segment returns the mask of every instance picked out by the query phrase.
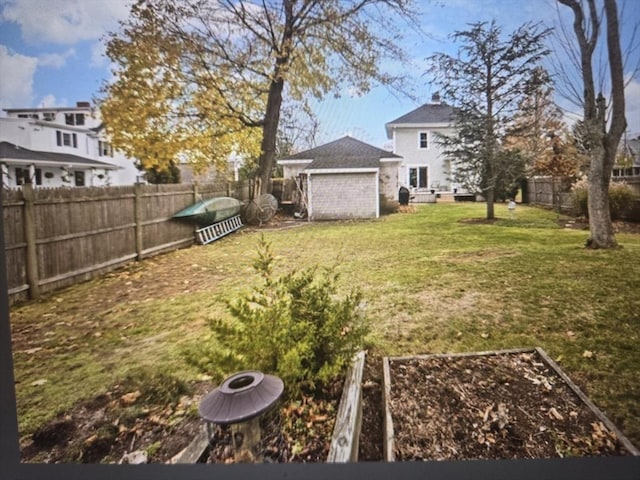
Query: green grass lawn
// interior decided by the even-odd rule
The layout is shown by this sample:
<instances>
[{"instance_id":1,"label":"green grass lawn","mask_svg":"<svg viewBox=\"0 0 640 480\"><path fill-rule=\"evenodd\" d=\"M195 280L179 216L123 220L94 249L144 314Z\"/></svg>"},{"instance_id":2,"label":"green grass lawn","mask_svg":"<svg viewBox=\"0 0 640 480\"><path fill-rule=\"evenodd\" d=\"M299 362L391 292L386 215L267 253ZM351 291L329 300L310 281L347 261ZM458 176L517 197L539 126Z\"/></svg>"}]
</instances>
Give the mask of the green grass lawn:
<instances>
[{"instance_id":1,"label":"green grass lawn","mask_svg":"<svg viewBox=\"0 0 640 480\"><path fill-rule=\"evenodd\" d=\"M155 370L193 380L200 374L185 364L183 352L197 342L212 341L206 322L227 314L223 301L248 290L258 279L252 268L257 242L262 232L271 244L281 272L316 264L336 265L344 288L359 287L365 293L367 314L373 326L372 343L376 352L389 355L470 351L539 346L545 349L636 445L640 445L640 235L620 234L616 237L623 248L613 251L595 251L582 248L589 232L560 228L553 212L519 205L512 216L504 205L496 205L497 221L492 224L464 221L484 217L485 204L462 203L419 206L415 213L398 213L370 221L316 223L290 229L240 232L207 246L198 246L150 259L96 280L64 290L45 299L14 307L11 312L18 407L21 433L26 434L78 399L93 396L129 374Z\"/></svg>"}]
</instances>

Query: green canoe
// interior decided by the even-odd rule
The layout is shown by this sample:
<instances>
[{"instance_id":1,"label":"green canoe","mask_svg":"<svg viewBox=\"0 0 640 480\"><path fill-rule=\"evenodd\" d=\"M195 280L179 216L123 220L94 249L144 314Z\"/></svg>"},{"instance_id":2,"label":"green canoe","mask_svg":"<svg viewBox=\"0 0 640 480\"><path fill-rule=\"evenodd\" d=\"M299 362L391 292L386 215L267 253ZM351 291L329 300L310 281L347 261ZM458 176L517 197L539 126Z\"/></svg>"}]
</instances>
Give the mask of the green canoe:
<instances>
[{"instance_id":1,"label":"green canoe","mask_svg":"<svg viewBox=\"0 0 640 480\"><path fill-rule=\"evenodd\" d=\"M201 226L207 226L220 221L224 220L240 213L242 206L242 202L234 198L228 197L219 197L200 201L174 214L172 218L191 222Z\"/></svg>"}]
</instances>

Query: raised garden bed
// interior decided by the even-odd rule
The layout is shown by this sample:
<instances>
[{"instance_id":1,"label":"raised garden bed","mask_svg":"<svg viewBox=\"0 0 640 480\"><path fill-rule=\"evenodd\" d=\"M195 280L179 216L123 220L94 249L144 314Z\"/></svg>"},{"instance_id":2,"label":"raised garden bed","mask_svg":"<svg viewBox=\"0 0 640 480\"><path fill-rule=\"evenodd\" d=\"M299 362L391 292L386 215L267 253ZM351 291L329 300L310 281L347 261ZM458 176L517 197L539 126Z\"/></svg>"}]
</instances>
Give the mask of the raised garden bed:
<instances>
[{"instance_id":1,"label":"raised garden bed","mask_svg":"<svg viewBox=\"0 0 640 480\"><path fill-rule=\"evenodd\" d=\"M361 387L365 362L365 352L359 352L355 357L352 365L347 371L338 409L335 415L335 421L326 461L332 463L339 463L357 461L362 415L362 391ZM231 435L229 429L214 426L209 423L205 423L189 445L171 459L169 463L194 463L199 462L226 463L243 459L233 459ZM310 461L322 461L323 452L322 448L307 452L292 452L280 430L282 418L276 413L264 417L260 423L265 432L262 442L262 458L272 462L287 462L289 457L298 455L301 460L307 455ZM328 421L327 415L317 415L324 422ZM306 426L312 428L316 422L312 421Z\"/></svg>"},{"instance_id":2,"label":"raised garden bed","mask_svg":"<svg viewBox=\"0 0 640 480\"><path fill-rule=\"evenodd\" d=\"M405 357L387 357L383 358L384 428L384 459L388 461L538 458L607 455L638 455L638 451L628 440L539 347L535 349Z\"/></svg>"}]
</instances>

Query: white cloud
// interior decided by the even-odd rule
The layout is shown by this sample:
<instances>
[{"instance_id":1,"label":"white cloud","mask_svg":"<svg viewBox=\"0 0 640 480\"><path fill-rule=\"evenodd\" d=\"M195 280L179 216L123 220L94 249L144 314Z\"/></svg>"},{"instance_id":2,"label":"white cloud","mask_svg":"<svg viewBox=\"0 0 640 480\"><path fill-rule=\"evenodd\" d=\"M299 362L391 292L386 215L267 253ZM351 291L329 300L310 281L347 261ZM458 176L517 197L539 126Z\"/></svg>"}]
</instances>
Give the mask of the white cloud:
<instances>
[{"instance_id":1,"label":"white cloud","mask_svg":"<svg viewBox=\"0 0 640 480\"><path fill-rule=\"evenodd\" d=\"M98 39L108 31L117 28L117 21L128 17L130 0L6 0L0 15L0 20L15 22L20 26L23 38L31 44L39 44L49 42L60 44L73 44L79 41Z\"/></svg>"},{"instance_id":2,"label":"white cloud","mask_svg":"<svg viewBox=\"0 0 640 480\"><path fill-rule=\"evenodd\" d=\"M6 46L0 44L0 70L2 73L2 80L0 83L0 103L2 108L21 107L26 105L30 105L34 98L33 85L33 80L34 74L38 65L38 59L33 57L17 54L9 51Z\"/></svg>"},{"instance_id":3,"label":"white cloud","mask_svg":"<svg viewBox=\"0 0 640 480\"><path fill-rule=\"evenodd\" d=\"M65 104L63 103L58 102L55 96L51 94L49 94L42 98L38 103L38 107L45 108L52 108L60 106L65 106Z\"/></svg>"},{"instance_id":4,"label":"white cloud","mask_svg":"<svg viewBox=\"0 0 640 480\"><path fill-rule=\"evenodd\" d=\"M76 52L75 49L72 48L61 54L52 53L40 55L38 59L38 66L50 67L55 68L61 68L66 64L67 58L75 56Z\"/></svg>"},{"instance_id":5,"label":"white cloud","mask_svg":"<svg viewBox=\"0 0 640 480\"><path fill-rule=\"evenodd\" d=\"M108 62L105 52L107 46L102 42L97 42L91 46L91 57L89 65L92 67L101 67L106 66Z\"/></svg>"}]
</instances>

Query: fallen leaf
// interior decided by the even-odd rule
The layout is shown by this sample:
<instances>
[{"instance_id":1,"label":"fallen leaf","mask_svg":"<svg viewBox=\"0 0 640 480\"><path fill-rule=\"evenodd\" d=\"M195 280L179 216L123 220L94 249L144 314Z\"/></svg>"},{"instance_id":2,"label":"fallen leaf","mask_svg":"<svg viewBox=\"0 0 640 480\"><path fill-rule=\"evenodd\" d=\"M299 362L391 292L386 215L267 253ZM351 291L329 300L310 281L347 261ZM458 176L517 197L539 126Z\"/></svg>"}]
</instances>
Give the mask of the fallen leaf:
<instances>
[{"instance_id":1,"label":"fallen leaf","mask_svg":"<svg viewBox=\"0 0 640 480\"><path fill-rule=\"evenodd\" d=\"M594 354L594 352L587 350L585 350L582 355L585 358L589 359L593 358Z\"/></svg>"},{"instance_id":2,"label":"fallen leaf","mask_svg":"<svg viewBox=\"0 0 640 480\"><path fill-rule=\"evenodd\" d=\"M482 333L480 336L484 339L485 339L489 338L489 334L487 333Z\"/></svg>"},{"instance_id":3,"label":"fallen leaf","mask_svg":"<svg viewBox=\"0 0 640 480\"><path fill-rule=\"evenodd\" d=\"M134 403L141 395L141 391L135 391L122 395L120 398L121 402L125 405L129 405Z\"/></svg>"},{"instance_id":4,"label":"fallen leaf","mask_svg":"<svg viewBox=\"0 0 640 480\"><path fill-rule=\"evenodd\" d=\"M557 420L561 421L564 419L562 415L559 413L555 407L552 407L548 412L549 417L554 418Z\"/></svg>"},{"instance_id":5,"label":"fallen leaf","mask_svg":"<svg viewBox=\"0 0 640 480\"><path fill-rule=\"evenodd\" d=\"M47 383L49 381L45 379L39 379L29 384L32 386L41 386Z\"/></svg>"},{"instance_id":6,"label":"fallen leaf","mask_svg":"<svg viewBox=\"0 0 640 480\"><path fill-rule=\"evenodd\" d=\"M315 423L323 423L327 421L328 417L327 415L317 415L312 418L312 422Z\"/></svg>"},{"instance_id":7,"label":"fallen leaf","mask_svg":"<svg viewBox=\"0 0 640 480\"><path fill-rule=\"evenodd\" d=\"M35 353L43 349L41 348L43 347L36 347L31 349L25 350L24 349L24 353L26 353L30 355Z\"/></svg>"}]
</instances>

